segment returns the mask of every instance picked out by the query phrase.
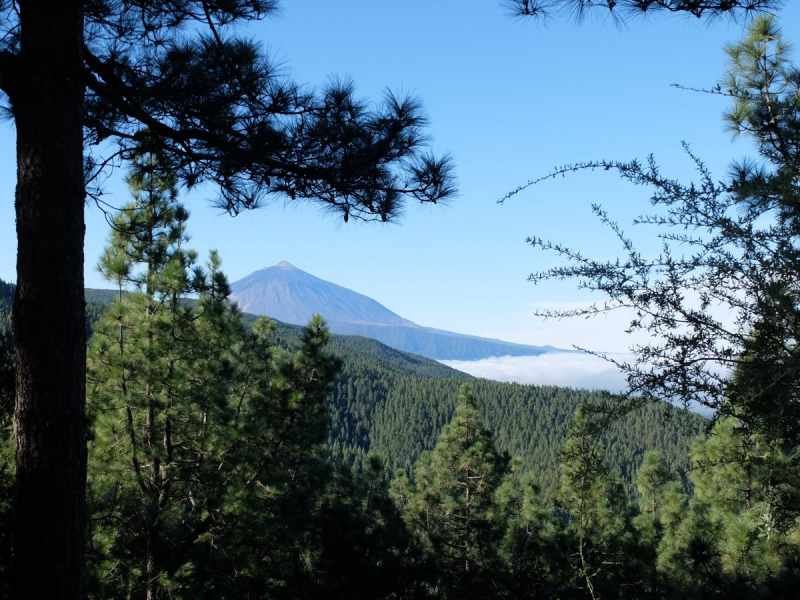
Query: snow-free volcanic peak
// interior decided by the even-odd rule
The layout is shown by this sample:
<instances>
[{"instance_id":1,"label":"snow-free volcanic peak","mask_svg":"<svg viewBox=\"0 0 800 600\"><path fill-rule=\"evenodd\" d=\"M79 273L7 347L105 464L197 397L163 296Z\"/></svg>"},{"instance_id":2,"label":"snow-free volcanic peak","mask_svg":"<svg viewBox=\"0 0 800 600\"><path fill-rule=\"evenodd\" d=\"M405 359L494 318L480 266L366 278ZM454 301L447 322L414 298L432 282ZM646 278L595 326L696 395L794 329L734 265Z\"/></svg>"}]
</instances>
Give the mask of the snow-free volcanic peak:
<instances>
[{"instance_id":1,"label":"snow-free volcanic peak","mask_svg":"<svg viewBox=\"0 0 800 600\"><path fill-rule=\"evenodd\" d=\"M244 312L267 316L287 323L305 325L317 312L325 318L332 332L359 335L376 339L391 347L440 360L475 360L497 356L512 356L535 355L559 350L551 347L530 346L460 334L420 326L398 315L371 298L314 276L282 260L274 266L258 270L231 285L231 298Z\"/></svg>"}]
</instances>

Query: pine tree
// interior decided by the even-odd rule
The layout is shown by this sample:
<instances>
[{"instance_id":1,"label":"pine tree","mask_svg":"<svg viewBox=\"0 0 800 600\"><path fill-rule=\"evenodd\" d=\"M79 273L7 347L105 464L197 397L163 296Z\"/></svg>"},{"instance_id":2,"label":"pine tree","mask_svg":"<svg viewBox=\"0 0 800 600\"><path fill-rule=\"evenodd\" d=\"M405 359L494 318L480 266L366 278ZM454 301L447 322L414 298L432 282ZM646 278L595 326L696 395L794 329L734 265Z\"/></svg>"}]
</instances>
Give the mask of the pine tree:
<instances>
[{"instance_id":1,"label":"pine tree","mask_svg":"<svg viewBox=\"0 0 800 600\"><path fill-rule=\"evenodd\" d=\"M653 225L663 234L666 244L658 256L644 256L616 221L598 204L593 209L599 220L620 238L622 257L609 260L593 260L574 248L532 236L530 244L557 253L570 263L531 275L531 280L573 279L606 296L606 301L573 310L542 312L549 317L591 316L621 307L632 312L630 332L647 332L651 339L635 349L635 361L615 361L627 378L631 390L646 397L704 406L718 412L730 409L730 372L747 352L771 373L773 381L783 380L796 394L798 362L795 340L800 337L800 297L797 274L800 269L800 192L797 184L800 172L800 76L774 16L758 16L749 24L744 40L727 48L730 61L724 80L706 91L732 99L734 107L725 114L726 123L733 133L753 140L756 155L731 164L728 174L719 181L685 143L684 148L697 173L696 181L684 183L663 173L655 159L626 161L602 160L567 165L509 193L507 198L536 183L573 172L600 169L617 172L622 180L648 190L653 212L634 220L634 225ZM758 355L752 354L753 331L761 327ZM740 411L736 418L744 419L752 416Z\"/></svg>"},{"instance_id":2,"label":"pine tree","mask_svg":"<svg viewBox=\"0 0 800 600\"><path fill-rule=\"evenodd\" d=\"M23 425L18 431L15 546L16 598L81 597L84 566L86 451L85 396L84 209L87 192L98 201L105 170L135 153L159 152L182 183L190 186L208 179L220 189L220 203L232 212L255 207L274 196L321 203L344 218L391 219L406 201L437 202L453 194L450 160L429 155L423 150L425 118L416 99L390 95L374 109L356 98L350 82L336 83L316 94L284 77L255 43L234 34L237 25L273 14L278 4L272 0L158 2L46 0L41 2L0 2L0 88L17 136L18 182L16 200L18 251L17 298L14 306L19 373L17 417Z\"/></svg>"},{"instance_id":3,"label":"pine tree","mask_svg":"<svg viewBox=\"0 0 800 600\"><path fill-rule=\"evenodd\" d=\"M496 451L491 434L480 417L476 399L467 385L461 389L454 418L442 431L433 451L419 457L411 477L400 476L395 480L392 490L408 526L423 545L436 573L434 587L441 596L447 598L470 597L477 598L490 597L494 591L493 579L499 575L500 566L497 545L503 534L503 523L494 517L494 496L508 471L508 458Z\"/></svg>"},{"instance_id":4,"label":"pine tree","mask_svg":"<svg viewBox=\"0 0 800 600\"><path fill-rule=\"evenodd\" d=\"M795 594L800 577L800 547L798 541L800 505L797 493L796 450L788 454L777 444L744 428L732 417L721 419L706 440L697 440L692 451L693 466L690 475L694 491L689 503L672 510L672 518L664 526L664 537L659 550L658 567L687 593L699 593L724 597L790 598Z\"/></svg>"},{"instance_id":5,"label":"pine tree","mask_svg":"<svg viewBox=\"0 0 800 600\"><path fill-rule=\"evenodd\" d=\"M235 598L264 596L276 598L306 597L308 589L313 589L313 567L319 548L315 535L317 525L314 521L320 497L324 495L330 472L325 445L327 434L326 400L332 390L334 378L342 363L326 349L330 336L323 319L317 314L303 331L300 348L292 354L271 347L270 336L273 324L265 320L256 321L254 353L251 350L253 390L237 406L237 448L241 455L237 479L229 485L228 496L231 509L226 517L229 521L224 538L219 538L219 548L209 566L209 570L228 563L225 597Z\"/></svg>"},{"instance_id":6,"label":"pine tree","mask_svg":"<svg viewBox=\"0 0 800 600\"><path fill-rule=\"evenodd\" d=\"M671 474L661 456L657 451L648 451L644 456L636 477L636 485L638 496L639 514L635 520L636 527L643 536L648 546L656 547L660 538L659 525L659 515L662 507L664 488L671 480Z\"/></svg>"},{"instance_id":7,"label":"pine tree","mask_svg":"<svg viewBox=\"0 0 800 600\"><path fill-rule=\"evenodd\" d=\"M390 496L382 462L372 455L366 459L360 474L345 466L337 467L328 482L315 511L315 544L318 549L311 571L313 585L306 597L351 598L369 600L387 598L413 598L426 597L424 583L427 579L424 561L419 560L420 548L415 544Z\"/></svg>"},{"instance_id":8,"label":"pine tree","mask_svg":"<svg viewBox=\"0 0 800 600\"><path fill-rule=\"evenodd\" d=\"M269 340L274 325L259 319L248 334L237 308L227 302L229 290L217 255L212 252L207 269L197 267L195 254L185 249L187 212L177 203L172 178L164 176L157 161L141 160L129 177L135 200L116 217L110 244L100 261L100 269L118 285L118 296L96 326L89 355L89 403L93 434L90 445L91 591L95 597L242 597L262 594L309 578L301 563L313 540L310 519L327 474L323 445L326 438L325 402L340 364L325 348L330 338L323 320L316 316L304 331L299 350L293 355L273 349Z\"/></svg>"},{"instance_id":9,"label":"pine tree","mask_svg":"<svg viewBox=\"0 0 800 600\"><path fill-rule=\"evenodd\" d=\"M709 438L695 443L690 479L694 492L688 500L674 481L655 492L649 484L638 523L644 539L658 542L658 569L685 596L784 597L797 585L797 458L800 429L798 366L800 241L800 160L800 76L789 55L791 49L773 16L754 17L741 41L726 48L730 61L725 79L707 92L732 98L734 106L724 115L730 131L754 140L757 157L733 163L726 178L716 180L703 162L684 146L700 180L687 184L664 175L652 157L646 162L598 161L568 165L543 178L588 169L616 170L625 181L650 189L655 212L635 221L659 227L665 244L659 256L646 258L603 209L595 206L596 215L620 237L625 258L608 261L590 260L577 250L533 237L531 244L560 253L573 263L533 275L531 280L577 278L583 286L608 294L608 301L580 309L546 314L551 317L586 316L622 307L634 311L630 331L648 331L652 341L637 347L635 360L617 364L627 376L631 390L646 397L704 405L714 410L718 422ZM602 6L612 11L626 6L639 11L650 7L710 16L719 10L764 9L770 3L630 2L564 2L582 10ZM659 496L657 511L648 514L646 504ZM649 468L649 475L659 479L658 469ZM536 3L519 2L521 10Z\"/></svg>"},{"instance_id":10,"label":"pine tree","mask_svg":"<svg viewBox=\"0 0 800 600\"><path fill-rule=\"evenodd\" d=\"M639 556L630 558L642 566L643 575L645 579L641 585L642 597L665 597L672 588L669 581L661 576L657 569L658 553L663 540L665 528L675 529L676 521L682 520L685 509L686 499L680 482L675 480L665 462L658 451L648 451L644 456L636 476L639 514L634 517L632 523L638 535L638 546Z\"/></svg>"},{"instance_id":11,"label":"pine tree","mask_svg":"<svg viewBox=\"0 0 800 600\"><path fill-rule=\"evenodd\" d=\"M547 19L556 11L569 15L580 21L598 12L604 12L613 19L622 22L630 15L641 14L649 16L656 13L683 14L699 19L711 20L726 15L732 18L745 17L775 9L781 6L780 0L509 0L508 4L515 16L524 18Z\"/></svg>"},{"instance_id":12,"label":"pine tree","mask_svg":"<svg viewBox=\"0 0 800 600\"><path fill-rule=\"evenodd\" d=\"M559 529L551 507L545 505L541 502L539 489L535 484L535 474L519 475L519 461L513 459L510 474L506 476L494 496L494 517L503 529L502 538L498 544L498 554L501 566L495 574L498 582L498 596L502 596L520 599L543 599L556 597L564 588L562 566L557 544Z\"/></svg>"},{"instance_id":13,"label":"pine tree","mask_svg":"<svg viewBox=\"0 0 800 600\"><path fill-rule=\"evenodd\" d=\"M244 330L225 300L229 289L219 274L219 258L211 256L208 273L197 267L195 254L184 249L187 213L176 201L173 180L160 174L154 162L140 162L128 179L135 198L115 219L111 242L100 263L100 270L119 285L120 295L96 327L92 340L88 375L92 424L90 495L93 513L101 515L92 531L99 562L93 575L101 582L112 582L113 588L98 587L101 595L139 595L142 591L148 600L178 588L187 553L205 527L205 522L219 512L228 473L222 468L230 441L233 412L229 402L239 383L232 373L238 360L236 342ZM185 301L189 294L201 294L195 306ZM135 286L123 296L122 284Z\"/></svg>"},{"instance_id":14,"label":"pine tree","mask_svg":"<svg viewBox=\"0 0 800 600\"><path fill-rule=\"evenodd\" d=\"M633 585L636 579L632 574L636 565L631 559L635 554L635 540L632 535L627 499L618 480L604 466L604 449L597 424L593 421L588 405L580 405L576 411L562 455L561 472L561 485L557 500L558 506L570 517L565 531L568 556L574 584L580 593L595 600L599 598L624 597L627 586Z\"/></svg>"}]
</instances>

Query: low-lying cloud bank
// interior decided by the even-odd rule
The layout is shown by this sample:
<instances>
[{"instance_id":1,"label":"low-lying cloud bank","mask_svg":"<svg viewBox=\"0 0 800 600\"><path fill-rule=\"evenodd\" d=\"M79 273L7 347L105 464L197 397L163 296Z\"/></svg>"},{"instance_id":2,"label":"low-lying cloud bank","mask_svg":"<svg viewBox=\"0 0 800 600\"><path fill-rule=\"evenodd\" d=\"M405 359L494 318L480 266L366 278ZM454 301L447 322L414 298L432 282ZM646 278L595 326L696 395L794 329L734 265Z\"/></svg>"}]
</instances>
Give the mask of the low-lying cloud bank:
<instances>
[{"instance_id":1,"label":"low-lying cloud bank","mask_svg":"<svg viewBox=\"0 0 800 600\"><path fill-rule=\"evenodd\" d=\"M614 365L593 355L578 353L548 353L543 355L514 357L510 356L495 357L474 361L439 361L446 365L474 376L499 381L508 381L529 384L565 386L576 388L622 392L626 386L625 378ZM623 355L613 355L618 359L628 358Z\"/></svg>"},{"instance_id":2,"label":"low-lying cloud bank","mask_svg":"<svg viewBox=\"0 0 800 600\"><path fill-rule=\"evenodd\" d=\"M594 355L577 353L549 353L536 356L514 357L510 356L496 357L475 361L439 361L448 366L477 377L500 381L528 384L561 386L579 389L602 390L613 392L624 392L627 387L624 377L614 365ZM709 408L691 403L689 409L706 417L711 417L713 413ZM620 361L632 360L632 355L619 353L609 355Z\"/></svg>"}]
</instances>

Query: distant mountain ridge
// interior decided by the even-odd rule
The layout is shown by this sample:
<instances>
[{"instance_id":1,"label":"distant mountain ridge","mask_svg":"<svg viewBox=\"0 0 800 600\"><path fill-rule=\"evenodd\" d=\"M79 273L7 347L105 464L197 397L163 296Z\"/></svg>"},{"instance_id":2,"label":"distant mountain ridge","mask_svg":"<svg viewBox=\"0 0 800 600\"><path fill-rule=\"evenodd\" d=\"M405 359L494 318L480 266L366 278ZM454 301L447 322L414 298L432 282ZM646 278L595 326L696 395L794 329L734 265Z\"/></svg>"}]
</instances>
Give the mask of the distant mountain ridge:
<instances>
[{"instance_id":1,"label":"distant mountain ridge","mask_svg":"<svg viewBox=\"0 0 800 600\"><path fill-rule=\"evenodd\" d=\"M550 346L531 346L451 332L418 325L398 315L373 299L300 270L285 260L276 265L256 271L231 285L231 298L245 312L267 316L286 323L305 324L315 314L320 313L328 322L332 333L358 335L375 339L393 348L438 360L478 360L496 356L524 356L566 351Z\"/></svg>"},{"instance_id":2,"label":"distant mountain ridge","mask_svg":"<svg viewBox=\"0 0 800 600\"><path fill-rule=\"evenodd\" d=\"M321 313L330 322L359 323L363 324L417 327L414 323L401 317L371 298L314 276L297 268L284 260L276 265L256 271L231 285L232 297L244 312L268 316L282 322L305 325L314 314Z\"/></svg>"}]
</instances>

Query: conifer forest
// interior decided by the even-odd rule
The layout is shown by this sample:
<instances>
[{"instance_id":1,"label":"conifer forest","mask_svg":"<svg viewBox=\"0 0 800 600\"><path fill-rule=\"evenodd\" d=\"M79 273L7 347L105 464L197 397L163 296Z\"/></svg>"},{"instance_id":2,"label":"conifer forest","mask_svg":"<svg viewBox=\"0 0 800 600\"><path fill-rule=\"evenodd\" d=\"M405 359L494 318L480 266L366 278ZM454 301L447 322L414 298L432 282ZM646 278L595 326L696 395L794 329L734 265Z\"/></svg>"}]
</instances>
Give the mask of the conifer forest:
<instances>
[{"instance_id":1,"label":"conifer forest","mask_svg":"<svg viewBox=\"0 0 800 600\"><path fill-rule=\"evenodd\" d=\"M557 239L530 238L527 243L557 261L530 276L532 282L561 281L603 296L596 305L540 312L549 319L589 318L622 308L634 314L629 330L644 335L629 359L605 357L626 376L624 392L492 381L360 336L332 334L322 313L302 327L243 312L231 297L223 247L204 256L192 248L193 208L183 195L198 184L215 187L220 208L232 214L260 207L266 197L277 196L318 206L344 221L393 221L409 203L438 204L456 198L455 157L428 151L425 116L415 98L389 95L372 107L357 99L351 84L337 80L312 90L281 75L257 43L238 37L234 26L270 16L280 3L264 0L141 2L122 0L1 0L0 77L4 115L17 134L17 280L0 282L0 597L151 600L232 599L795 599L800 595L800 55L791 53L798 23L781 22L779 0L513 0L502 4L514 20L567 19L600 12L621 18L738 19L743 35L728 46L721 84L691 93L721 96L728 132L747 144L748 153L719 180L687 144L695 181L673 178L652 158L623 162L610 159L561 166L507 192L501 203L547 181L591 171L607 172L641 191L653 210L636 222L656 228L664 246L654 257L640 252L610 215L596 205L597 226L610 228L622 245L619 257L596 258ZM83 256L84 204L102 200L105 172L113 164L123 165L128 203L107 209L107 245L100 256ZM86 288L83 262L103 275L105 289Z\"/></svg>"}]
</instances>

